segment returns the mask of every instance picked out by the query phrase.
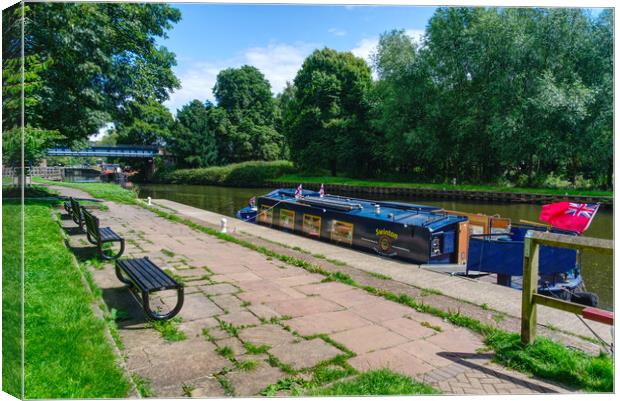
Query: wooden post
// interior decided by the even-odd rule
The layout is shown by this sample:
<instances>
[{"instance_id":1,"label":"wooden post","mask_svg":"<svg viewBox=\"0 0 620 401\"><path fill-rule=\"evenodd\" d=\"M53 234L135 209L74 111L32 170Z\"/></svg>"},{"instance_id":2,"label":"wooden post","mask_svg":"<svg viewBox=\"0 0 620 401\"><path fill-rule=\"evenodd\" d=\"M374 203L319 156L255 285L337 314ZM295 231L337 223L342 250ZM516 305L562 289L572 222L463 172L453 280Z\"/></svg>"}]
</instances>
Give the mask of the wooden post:
<instances>
[{"instance_id":1,"label":"wooden post","mask_svg":"<svg viewBox=\"0 0 620 401\"><path fill-rule=\"evenodd\" d=\"M537 316L536 305L533 296L537 291L538 283L539 259L539 245L531 236L532 231L528 231L525 237L524 242L523 277L522 302L521 342L525 345L530 344L534 339L536 335Z\"/></svg>"}]
</instances>

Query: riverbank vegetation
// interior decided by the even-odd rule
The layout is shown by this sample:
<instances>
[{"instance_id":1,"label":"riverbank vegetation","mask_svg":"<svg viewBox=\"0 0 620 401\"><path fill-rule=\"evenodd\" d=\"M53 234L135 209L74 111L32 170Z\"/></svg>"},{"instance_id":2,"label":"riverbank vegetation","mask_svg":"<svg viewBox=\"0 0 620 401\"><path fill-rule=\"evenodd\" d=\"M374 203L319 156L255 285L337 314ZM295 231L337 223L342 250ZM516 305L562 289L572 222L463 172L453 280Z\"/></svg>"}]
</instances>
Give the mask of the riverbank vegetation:
<instances>
[{"instance_id":1,"label":"riverbank vegetation","mask_svg":"<svg viewBox=\"0 0 620 401\"><path fill-rule=\"evenodd\" d=\"M92 308L93 296L86 290L74 258L66 247L59 227L52 217L51 201L28 201L25 205L25 283L24 325L25 398L122 398L128 396L129 384L117 364L116 357L104 333L106 323L95 316ZM4 202L3 208L3 236L3 263L7 258L19 256L18 223L11 220L20 215L20 203ZM8 370L3 369L3 382L14 387L10 366ZM7 332L20 327L19 321L3 326ZM10 303L4 303L4 316L10 315ZM14 337L18 342L21 335ZM5 346L12 343L4 342Z\"/></svg>"},{"instance_id":2,"label":"riverbank vegetation","mask_svg":"<svg viewBox=\"0 0 620 401\"><path fill-rule=\"evenodd\" d=\"M309 176L301 174L291 174L278 177L274 181L296 185L301 183L308 184L327 184L356 186L391 187L418 188L444 190L460 190L483 191L527 193L570 195L605 196L613 196L613 191L597 190L582 188L574 188L569 185L555 186L545 186L537 188L531 188L517 187L509 185L482 185L443 183L424 183L363 179L357 179L345 177L334 177L326 175L320 176Z\"/></svg>"},{"instance_id":3,"label":"riverbank vegetation","mask_svg":"<svg viewBox=\"0 0 620 401\"><path fill-rule=\"evenodd\" d=\"M292 163L287 161L247 161L249 162L238 163L221 166L216 166L204 168L168 170L161 170L156 173L153 179L155 182L179 184L194 184L213 185L236 186L260 186L266 181L272 180L295 171Z\"/></svg>"}]
</instances>

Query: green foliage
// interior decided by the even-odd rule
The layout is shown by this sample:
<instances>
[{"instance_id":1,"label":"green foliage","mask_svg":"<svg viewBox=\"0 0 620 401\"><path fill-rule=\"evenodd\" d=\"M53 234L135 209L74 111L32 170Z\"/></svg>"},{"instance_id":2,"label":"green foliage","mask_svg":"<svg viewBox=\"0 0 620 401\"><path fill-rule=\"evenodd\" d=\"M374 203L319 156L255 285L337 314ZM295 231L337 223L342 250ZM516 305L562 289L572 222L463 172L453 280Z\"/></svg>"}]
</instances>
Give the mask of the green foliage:
<instances>
[{"instance_id":1,"label":"green foliage","mask_svg":"<svg viewBox=\"0 0 620 401\"><path fill-rule=\"evenodd\" d=\"M212 116L213 112L213 107L209 101L204 104L197 100L194 100L188 104L183 106L177 113L175 124L167 144L170 152L174 154L180 161L180 166L197 167L205 167L213 165L218 161L218 154L216 134Z\"/></svg>"},{"instance_id":2,"label":"green foliage","mask_svg":"<svg viewBox=\"0 0 620 401\"><path fill-rule=\"evenodd\" d=\"M282 175L293 171L293 164L287 161L273 161L269 162L257 161L246 162L221 166L196 169L182 169L170 171L165 171L157 173L153 180L160 182L173 183L196 184L235 186L255 186L260 185L266 181L274 179Z\"/></svg>"},{"instance_id":3,"label":"green foliage","mask_svg":"<svg viewBox=\"0 0 620 401\"><path fill-rule=\"evenodd\" d=\"M23 142L24 162L26 166L30 164L37 165L41 159L45 158L45 150L55 142L63 138L57 131L46 130L25 126L23 132ZM7 165L21 166L22 148L22 130L18 128L3 130L2 141L2 150L3 162Z\"/></svg>"},{"instance_id":4,"label":"green foliage","mask_svg":"<svg viewBox=\"0 0 620 401\"><path fill-rule=\"evenodd\" d=\"M549 173L567 179L574 188L578 176L595 181L598 187L611 187L611 91L611 45L613 16L609 9L593 20L584 9L549 9L481 8L438 8L430 20L421 47L413 42L404 31L390 31L381 36L373 64L380 78L373 89L373 126L386 137L375 149L375 156L384 162L380 174L393 174L404 178L445 182L455 178L460 182L511 182L523 186L541 185Z\"/></svg>"},{"instance_id":5,"label":"green foliage","mask_svg":"<svg viewBox=\"0 0 620 401\"><path fill-rule=\"evenodd\" d=\"M132 377L133 382L135 383L136 389L142 398L143 397L147 398L153 396L153 392L150 387L150 382L146 379L136 373L133 373L131 377Z\"/></svg>"},{"instance_id":6,"label":"green foliage","mask_svg":"<svg viewBox=\"0 0 620 401\"><path fill-rule=\"evenodd\" d=\"M181 318L177 316L171 319L162 321L152 321L148 323L149 326L159 332L166 341L173 342L181 341L186 339L186 334L177 328L181 322Z\"/></svg>"},{"instance_id":7,"label":"green foliage","mask_svg":"<svg viewBox=\"0 0 620 401\"><path fill-rule=\"evenodd\" d=\"M269 350L269 346L264 344L259 346L254 344L250 342L244 342L244 347L249 354L260 354L265 353Z\"/></svg>"},{"instance_id":8,"label":"green foliage","mask_svg":"<svg viewBox=\"0 0 620 401\"><path fill-rule=\"evenodd\" d=\"M216 352L220 355L228 359L230 359L234 358L235 355L234 352L230 346L223 346L225 347L220 347L216 348Z\"/></svg>"},{"instance_id":9,"label":"green foliage","mask_svg":"<svg viewBox=\"0 0 620 401\"><path fill-rule=\"evenodd\" d=\"M247 359L236 363L237 368L243 371L251 371L255 370L258 366L260 362L256 360L251 359Z\"/></svg>"},{"instance_id":10,"label":"green foliage","mask_svg":"<svg viewBox=\"0 0 620 401\"><path fill-rule=\"evenodd\" d=\"M306 393L309 395L318 396L373 395L377 396L384 395L403 395L426 394L439 394L439 391L428 385L418 382L407 376L393 372L387 369L376 370L368 371L357 376L350 380L341 381L327 387L314 389Z\"/></svg>"},{"instance_id":11,"label":"green foliage","mask_svg":"<svg viewBox=\"0 0 620 401\"><path fill-rule=\"evenodd\" d=\"M174 121L171 113L158 101L154 99L146 99L139 101L133 101L126 106L126 110L121 121L117 122L117 143L122 144L149 145L162 145L167 138L171 136L171 131Z\"/></svg>"},{"instance_id":12,"label":"green foliage","mask_svg":"<svg viewBox=\"0 0 620 401\"><path fill-rule=\"evenodd\" d=\"M85 289L80 272L71 253L65 246L61 230L53 220L49 202L25 203L25 290L27 294L24 305L25 331L24 336L26 398L122 398L128 395L129 386L121 370L116 363L116 356L104 333L106 322L96 317L92 309L93 296ZM21 208L16 205L3 205L3 216L17 212L6 208Z\"/></svg>"},{"instance_id":13,"label":"green foliage","mask_svg":"<svg viewBox=\"0 0 620 401\"><path fill-rule=\"evenodd\" d=\"M503 364L515 369L534 374L539 377L546 378L590 391L599 392L613 392L613 361L609 356L602 354L597 357L593 357L576 350L571 349L539 336L531 345L525 346L521 344L519 335L515 333L507 333L498 331L486 337L485 343L495 350L496 354L495 358Z\"/></svg>"},{"instance_id":14,"label":"green foliage","mask_svg":"<svg viewBox=\"0 0 620 401\"><path fill-rule=\"evenodd\" d=\"M371 85L371 72L364 60L356 57L351 52L340 52L325 48L321 50L316 50L305 60L294 81L295 88L283 116L285 128L291 151L291 159L302 168L308 170L328 168L334 176L339 171L344 171L354 174L370 173L374 167L373 161L369 156L373 143L372 136L367 127L369 109L368 95Z\"/></svg>"},{"instance_id":15,"label":"green foliage","mask_svg":"<svg viewBox=\"0 0 620 401\"><path fill-rule=\"evenodd\" d=\"M213 116L215 124L218 146L219 160L221 164L251 160L276 160L281 157L283 150L283 137L275 128L274 124L275 112L275 105L271 90L271 86L264 76L257 68L245 65L239 68L229 68L219 72L213 91L218 104L218 113Z\"/></svg>"}]
</instances>

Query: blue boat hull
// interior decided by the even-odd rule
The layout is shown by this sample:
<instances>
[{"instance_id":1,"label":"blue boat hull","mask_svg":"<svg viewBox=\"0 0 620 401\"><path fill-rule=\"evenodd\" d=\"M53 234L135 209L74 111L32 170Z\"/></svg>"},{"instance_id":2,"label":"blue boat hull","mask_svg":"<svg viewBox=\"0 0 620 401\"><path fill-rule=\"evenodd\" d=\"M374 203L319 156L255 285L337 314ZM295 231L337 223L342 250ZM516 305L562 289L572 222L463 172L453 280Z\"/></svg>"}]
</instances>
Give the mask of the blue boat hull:
<instances>
[{"instance_id":1,"label":"blue boat hull","mask_svg":"<svg viewBox=\"0 0 620 401\"><path fill-rule=\"evenodd\" d=\"M524 226L512 226L510 233L470 235L467 264L467 271L474 271L498 274L504 283L509 283L512 287L520 289L523 271L524 238L528 230L545 231L544 227L522 225ZM539 255L539 293L564 298L567 292L580 291L583 286L583 282L578 263L578 255L576 250L562 248L542 246ZM567 235L575 235L574 233L560 230L551 230L555 232Z\"/></svg>"}]
</instances>

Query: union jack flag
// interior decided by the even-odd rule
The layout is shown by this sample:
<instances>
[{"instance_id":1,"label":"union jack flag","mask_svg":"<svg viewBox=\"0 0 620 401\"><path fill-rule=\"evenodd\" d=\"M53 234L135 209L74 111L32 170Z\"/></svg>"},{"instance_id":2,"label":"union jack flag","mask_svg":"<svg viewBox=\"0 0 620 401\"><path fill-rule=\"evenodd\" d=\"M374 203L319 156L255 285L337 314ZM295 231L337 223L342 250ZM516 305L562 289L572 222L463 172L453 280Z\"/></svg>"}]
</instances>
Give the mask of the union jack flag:
<instances>
[{"instance_id":1,"label":"union jack flag","mask_svg":"<svg viewBox=\"0 0 620 401\"><path fill-rule=\"evenodd\" d=\"M577 216L586 218L591 219L596 212L598 208L599 204L587 204L569 203L569 206L565 214L572 216Z\"/></svg>"},{"instance_id":2,"label":"union jack flag","mask_svg":"<svg viewBox=\"0 0 620 401\"><path fill-rule=\"evenodd\" d=\"M294 195L295 198L298 199L302 197L303 190L302 188L302 184L300 184L297 188Z\"/></svg>"},{"instance_id":3,"label":"union jack flag","mask_svg":"<svg viewBox=\"0 0 620 401\"><path fill-rule=\"evenodd\" d=\"M319 191L319 195L320 197L324 197L325 193L324 186L322 183Z\"/></svg>"}]
</instances>

